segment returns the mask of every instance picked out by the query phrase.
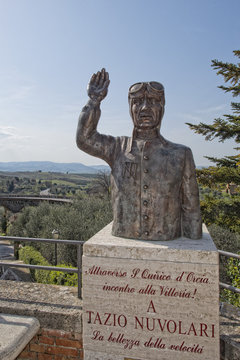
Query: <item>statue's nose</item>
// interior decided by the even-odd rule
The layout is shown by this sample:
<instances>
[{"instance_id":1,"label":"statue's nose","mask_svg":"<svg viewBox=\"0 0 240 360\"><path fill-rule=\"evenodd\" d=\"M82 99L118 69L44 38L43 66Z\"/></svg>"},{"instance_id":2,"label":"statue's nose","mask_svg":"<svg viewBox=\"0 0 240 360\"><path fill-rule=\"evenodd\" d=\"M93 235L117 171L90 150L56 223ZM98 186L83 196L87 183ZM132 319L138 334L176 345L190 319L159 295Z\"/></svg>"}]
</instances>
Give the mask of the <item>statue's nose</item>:
<instances>
[{"instance_id":1,"label":"statue's nose","mask_svg":"<svg viewBox=\"0 0 240 360\"><path fill-rule=\"evenodd\" d=\"M149 105L147 98L145 97L143 102L142 105L142 110L144 110L148 109Z\"/></svg>"}]
</instances>

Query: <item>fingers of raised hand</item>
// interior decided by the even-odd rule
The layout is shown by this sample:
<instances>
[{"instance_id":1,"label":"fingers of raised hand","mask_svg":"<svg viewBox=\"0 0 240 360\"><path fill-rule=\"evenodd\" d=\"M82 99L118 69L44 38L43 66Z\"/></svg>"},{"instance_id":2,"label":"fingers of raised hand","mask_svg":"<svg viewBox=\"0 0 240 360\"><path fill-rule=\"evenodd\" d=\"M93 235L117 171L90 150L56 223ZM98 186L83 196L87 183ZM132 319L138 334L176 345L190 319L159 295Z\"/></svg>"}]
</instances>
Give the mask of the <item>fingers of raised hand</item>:
<instances>
[{"instance_id":1,"label":"fingers of raised hand","mask_svg":"<svg viewBox=\"0 0 240 360\"><path fill-rule=\"evenodd\" d=\"M110 81L111 80L106 80L104 83L102 89L103 87L103 91L106 91L108 88Z\"/></svg>"},{"instance_id":2,"label":"fingers of raised hand","mask_svg":"<svg viewBox=\"0 0 240 360\"><path fill-rule=\"evenodd\" d=\"M94 96L95 96L99 97L103 99L106 96L109 84L110 83L108 71L107 73L104 68L102 70L92 75L92 76L88 85L88 93L91 98Z\"/></svg>"},{"instance_id":3,"label":"fingers of raised hand","mask_svg":"<svg viewBox=\"0 0 240 360\"><path fill-rule=\"evenodd\" d=\"M103 72L99 72L98 70L98 72L93 74L89 82L89 85L96 86L94 87L99 87L99 83L101 78L101 73Z\"/></svg>"},{"instance_id":4,"label":"fingers of raised hand","mask_svg":"<svg viewBox=\"0 0 240 360\"><path fill-rule=\"evenodd\" d=\"M99 70L96 75L96 86L99 86L99 84L101 77L101 73Z\"/></svg>"},{"instance_id":5,"label":"fingers of raised hand","mask_svg":"<svg viewBox=\"0 0 240 360\"><path fill-rule=\"evenodd\" d=\"M94 73L91 78L89 82L89 86L91 83L91 85L95 84L96 80L96 76L98 76Z\"/></svg>"},{"instance_id":6,"label":"fingers of raised hand","mask_svg":"<svg viewBox=\"0 0 240 360\"><path fill-rule=\"evenodd\" d=\"M106 74L106 72L104 68L102 68L99 78L99 87L102 87L105 82L107 72Z\"/></svg>"},{"instance_id":7,"label":"fingers of raised hand","mask_svg":"<svg viewBox=\"0 0 240 360\"><path fill-rule=\"evenodd\" d=\"M92 85L94 85L99 88L103 87L103 86L108 78L109 80L109 76L108 74L105 70L104 68L100 71L99 71L95 74L93 74L91 78L89 83Z\"/></svg>"},{"instance_id":8,"label":"fingers of raised hand","mask_svg":"<svg viewBox=\"0 0 240 360\"><path fill-rule=\"evenodd\" d=\"M109 81L109 76L108 72L105 71L105 74L103 82L103 88L105 89L109 86L110 80Z\"/></svg>"}]
</instances>

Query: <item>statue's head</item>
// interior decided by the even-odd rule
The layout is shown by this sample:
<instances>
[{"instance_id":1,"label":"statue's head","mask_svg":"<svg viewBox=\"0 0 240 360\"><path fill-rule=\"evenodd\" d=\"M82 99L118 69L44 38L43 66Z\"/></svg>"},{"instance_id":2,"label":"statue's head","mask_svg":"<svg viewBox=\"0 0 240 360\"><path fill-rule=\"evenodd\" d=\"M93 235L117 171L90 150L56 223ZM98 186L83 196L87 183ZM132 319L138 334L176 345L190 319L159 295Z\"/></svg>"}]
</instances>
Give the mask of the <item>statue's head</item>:
<instances>
[{"instance_id":1,"label":"statue's head","mask_svg":"<svg viewBox=\"0 0 240 360\"><path fill-rule=\"evenodd\" d=\"M133 120L134 128L144 130L144 129L148 130L156 128L160 128L162 119L164 112L165 99L164 92L164 88L161 83L152 81L153 82L140 82L133 85L129 88L128 101L129 99L130 114Z\"/></svg>"}]
</instances>

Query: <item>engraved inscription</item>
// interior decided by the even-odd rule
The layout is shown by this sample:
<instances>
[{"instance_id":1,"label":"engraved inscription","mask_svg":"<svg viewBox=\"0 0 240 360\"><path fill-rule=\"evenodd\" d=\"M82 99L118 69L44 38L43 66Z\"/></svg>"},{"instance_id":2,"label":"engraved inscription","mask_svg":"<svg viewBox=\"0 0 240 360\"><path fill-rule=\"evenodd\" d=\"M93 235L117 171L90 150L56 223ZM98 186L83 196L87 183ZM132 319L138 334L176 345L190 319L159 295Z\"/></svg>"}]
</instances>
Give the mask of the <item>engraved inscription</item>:
<instances>
[{"instance_id":1,"label":"engraved inscription","mask_svg":"<svg viewBox=\"0 0 240 360\"><path fill-rule=\"evenodd\" d=\"M136 177L138 164L137 163L129 162L125 162L124 166L123 167L123 177L131 178L131 177L135 179Z\"/></svg>"},{"instance_id":2,"label":"engraved inscription","mask_svg":"<svg viewBox=\"0 0 240 360\"><path fill-rule=\"evenodd\" d=\"M87 329L89 343L93 348L105 353L106 348L118 354L122 354L124 360L140 360L138 358L155 359L157 354L167 357L171 360L175 360L176 356L180 359L184 359L187 352L194 359L212 359L212 354L207 349L210 343L218 344L218 326L215 315L211 316L213 311L215 313L212 297L216 290L218 282L217 274L208 267L199 265L171 264L150 262L146 263L135 260L128 261L121 260L121 265L113 261L107 264L96 258L90 262L88 257L88 262L84 268L84 275L89 289L90 286L98 301L94 302L91 297L86 296L86 305L84 309L84 319ZM203 298L208 303L209 315L204 315L205 309L200 305ZM189 317L190 308L194 309ZM168 311L163 310L164 306Z\"/></svg>"}]
</instances>

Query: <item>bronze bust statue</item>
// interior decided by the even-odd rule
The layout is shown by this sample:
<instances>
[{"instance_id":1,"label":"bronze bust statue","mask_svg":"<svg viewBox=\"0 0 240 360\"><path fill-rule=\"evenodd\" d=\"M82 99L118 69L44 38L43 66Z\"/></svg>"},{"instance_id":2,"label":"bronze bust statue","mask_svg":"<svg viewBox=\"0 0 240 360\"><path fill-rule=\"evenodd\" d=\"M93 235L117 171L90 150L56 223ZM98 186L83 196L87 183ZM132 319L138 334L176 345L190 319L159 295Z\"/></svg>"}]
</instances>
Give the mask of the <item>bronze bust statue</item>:
<instances>
[{"instance_id":1,"label":"bronze bust statue","mask_svg":"<svg viewBox=\"0 0 240 360\"><path fill-rule=\"evenodd\" d=\"M98 133L97 127L101 112L100 103L107 95L109 83L109 74L103 69L98 74L93 74L88 86L88 94L90 99L80 114L77 132L77 144L80 149L107 162L111 168L111 192L114 217L112 231L112 235L145 240L172 240L182 236L193 239L201 239L202 233L198 187L195 175L195 167L191 150L185 146L173 143L163 138L160 132L161 123L164 112L165 99L163 85L157 82L139 82L130 87L128 96L131 116L133 120L134 126L132 137L115 137Z\"/></svg>"}]
</instances>

